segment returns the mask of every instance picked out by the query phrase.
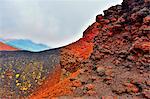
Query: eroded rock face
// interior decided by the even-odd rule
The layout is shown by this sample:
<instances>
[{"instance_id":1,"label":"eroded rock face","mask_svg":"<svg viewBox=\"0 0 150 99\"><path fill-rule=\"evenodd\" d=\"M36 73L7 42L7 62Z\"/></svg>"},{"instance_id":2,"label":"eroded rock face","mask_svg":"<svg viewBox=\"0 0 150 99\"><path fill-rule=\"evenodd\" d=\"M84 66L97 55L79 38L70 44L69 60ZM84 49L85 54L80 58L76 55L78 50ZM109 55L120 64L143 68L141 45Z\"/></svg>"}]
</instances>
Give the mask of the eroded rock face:
<instances>
[{"instance_id":1,"label":"eroded rock face","mask_svg":"<svg viewBox=\"0 0 150 99\"><path fill-rule=\"evenodd\" d=\"M145 0L124 0L124 2L120 5L114 6L103 12L106 14L104 16L100 15L96 16L96 20L101 26L100 33L95 37L94 44L94 50L90 58L90 63L92 62L94 67L93 68L95 73L96 71L98 76L101 76L98 78L103 79L103 81L95 82L96 87L97 86L102 86L106 88L105 90L96 88L97 92L101 90L103 90L103 92L99 92L98 95L102 95L106 96L111 95L112 97L115 96L126 99L127 97L132 98L149 98L150 87L144 82L149 82L150 80L149 76L150 72L150 40L149 36L150 32L149 26L150 26L149 20L150 10L150 6L147 6L150 2ZM104 73L110 68L106 69L108 67L112 67L107 75ZM102 75L99 75L99 71L100 73ZM100 65L100 67L98 66L96 65ZM143 90L147 90L146 92ZM100 69L103 68L102 70ZM138 97L137 95L138 92Z\"/></svg>"},{"instance_id":2,"label":"eroded rock face","mask_svg":"<svg viewBox=\"0 0 150 99\"><path fill-rule=\"evenodd\" d=\"M104 11L104 15L96 15L96 23L87 29L84 33L84 43L80 41L70 46L65 47L66 53L62 53L63 58L61 60L63 68L65 69L65 73L71 69L76 70L81 72L76 77L72 78L68 84L67 88L65 90L73 91L72 94L68 93L57 94L56 96L61 98L80 97L84 99L90 98L94 99L105 98L103 99L119 98L124 99L145 98L145 99L149 98L150 88L149 84L150 80L149 74L150 74L150 33L149 24L150 26L149 19L150 11L149 0L124 0L122 5L118 5L111 7L107 10ZM88 50L89 42L94 45L89 48L94 49L90 51L86 51L90 57L83 57L88 55L81 54L84 50L78 50L86 42L88 45L85 46L85 51ZM75 86L69 83L75 83L81 86ZM63 81L60 83L68 83ZM47 95L48 98L52 96ZM89 39L90 36L93 39Z\"/></svg>"},{"instance_id":3,"label":"eroded rock face","mask_svg":"<svg viewBox=\"0 0 150 99\"><path fill-rule=\"evenodd\" d=\"M83 61L89 58L92 52L93 52L93 48L94 44L93 42L94 38L99 32L99 28L100 24L96 22L95 23L88 27L88 29L84 31L83 36L84 37L78 40L78 41L71 44L61 49L61 58L60 62L63 69L64 68L68 71L72 72L77 70L77 69L81 67L79 66L81 63Z\"/></svg>"},{"instance_id":4,"label":"eroded rock face","mask_svg":"<svg viewBox=\"0 0 150 99\"><path fill-rule=\"evenodd\" d=\"M72 78L71 82L77 81L81 82L80 86L69 86L70 90L74 90L72 94L68 94L70 98L71 97L75 97L90 98L96 99L103 98L114 98L129 99L140 98L145 99L149 98L150 88L149 84L150 80L149 73L150 75L150 32L149 25L150 27L149 19L150 11L149 0L124 0L122 5L118 5L111 7L107 10L104 11L104 15L96 15L96 22L97 26L89 27L84 33L84 37L88 37L87 34L90 35L91 33L96 34L90 43L94 44L92 52L90 51L87 52L90 53L90 57L77 61L80 58L74 57L72 57L71 61L63 61L67 64L68 62L77 64L77 65L63 65L68 67L66 68L70 68L74 66L78 69L76 70L81 70L77 77ZM66 98L67 94L64 94L64 98ZM83 55L78 54L81 58ZM89 32L92 28L93 32ZM71 51L71 47L68 51ZM60 98L63 98L62 94ZM71 53L75 56L76 54ZM75 49L79 47L77 45L76 48ZM69 56L66 53L65 55ZM66 70L67 71L70 69ZM59 96L61 95L56 95Z\"/></svg>"},{"instance_id":5,"label":"eroded rock face","mask_svg":"<svg viewBox=\"0 0 150 99\"><path fill-rule=\"evenodd\" d=\"M62 48L61 48L55 52L51 51L41 53L26 55L28 53L15 55L18 57L21 56L21 58L14 58L14 54L9 54L0 53L0 65L3 69L0 69L6 73L0 72L2 76L6 78L0 79L3 83L7 81L11 82L4 85L15 83L15 86L10 88L6 95L15 95L21 92L23 92L18 95L26 95L26 93L32 92L32 94L27 94L29 99L36 99L57 97L61 99L72 98L77 97L85 99L91 98L92 99L100 99L98 98L107 99L115 98L124 99L149 99L150 89L150 29L150 22L149 18L150 14L150 0L124 0L122 5L118 5L111 7L107 10L104 11L104 15L96 15L96 22L89 27L83 34L84 36L80 40ZM18 81L23 81L23 82L29 81L33 82L33 86L40 85L33 80L38 77L29 75L30 72L24 72L28 67L29 71L34 71L38 74L41 73L41 78L45 77L47 78L41 87L33 91L30 91L30 87L28 91L19 91L22 86L31 86L27 83L28 84L23 84L18 87L17 86ZM7 63L12 64L12 60L18 60L23 66L21 69L17 62L12 66ZM15 71L11 72L13 70L17 70L15 69L19 66L19 74ZM51 73L48 77L49 72L55 72L51 78ZM29 66L25 66L24 67L23 62L27 62L25 65L29 64ZM33 68L35 63L32 62L38 62L35 68ZM7 92L1 91L0 96ZM2 86L1 90L5 89L8 87ZM52 67L57 67L55 66L59 66L59 68L55 69ZM48 85L53 82L53 86ZM22 79L24 79L23 75L25 75L25 81ZM3 61L7 59L6 63ZM20 77L17 82L16 79ZM44 61L44 63L38 63ZM60 66L62 70L60 72ZM41 79L37 80L41 82ZM15 90L11 92L15 87ZM12 81L12 76L14 81ZM4 63L6 66L3 66Z\"/></svg>"}]
</instances>

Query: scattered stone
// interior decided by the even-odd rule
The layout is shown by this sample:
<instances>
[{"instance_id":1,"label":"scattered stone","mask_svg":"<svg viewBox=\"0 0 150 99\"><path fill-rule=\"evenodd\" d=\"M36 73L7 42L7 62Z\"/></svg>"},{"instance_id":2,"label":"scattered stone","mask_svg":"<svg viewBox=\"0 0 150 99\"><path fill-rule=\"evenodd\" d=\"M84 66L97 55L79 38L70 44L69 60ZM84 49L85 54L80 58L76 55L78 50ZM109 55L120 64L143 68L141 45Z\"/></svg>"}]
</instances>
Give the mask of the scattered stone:
<instances>
[{"instance_id":1,"label":"scattered stone","mask_svg":"<svg viewBox=\"0 0 150 99\"><path fill-rule=\"evenodd\" d=\"M96 68L98 69L96 70L99 76L104 76L105 74L105 68L100 66Z\"/></svg>"},{"instance_id":2,"label":"scattered stone","mask_svg":"<svg viewBox=\"0 0 150 99\"><path fill-rule=\"evenodd\" d=\"M96 87L92 84L88 84L85 86L87 89L88 90L92 90Z\"/></svg>"},{"instance_id":3,"label":"scattered stone","mask_svg":"<svg viewBox=\"0 0 150 99\"><path fill-rule=\"evenodd\" d=\"M150 52L150 42L142 42L135 44L134 47L135 48L138 49L136 48L143 50L145 52Z\"/></svg>"},{"instance_id":4,"label":"scattered stone","mask_svg":"<svg viewBox=\"0 0 150 99\"><path fill-rule=\"evenodd\" d=\"M144 97L147 97L145 98L150 99L150 90L144 90L143 93Z\"/></svg>"},{"instance_id":5,"label":"scattered stone","mask_svg":"<svg viewBox=\"0 0 150 99\"><path fill-rule=\"evenodd\" d=\"M96 22L100 23L103 18L103 15L101 14L99 15L97 15L96 18Z\"/></svg>"},{"instance_id":6,"label":"scattered stone","mask_svg":"<svg viewBox=\"0 0 150 99\"><path fill-rule=\"evenodd\" d=\"M90 96L92 96L98 94L94 91L90 90L86 92L88 93L87 94Z\"/></svg>"},{"instance_id":7,"label":"scattered stone","mask_svg":"<svg viewBox=\"0 0 150 99\"><path fill-rule=\"evenodd\" d=\"M144 18L144 23L150 23L150 15L149 15Z\"/></svg>"}]
</instances>

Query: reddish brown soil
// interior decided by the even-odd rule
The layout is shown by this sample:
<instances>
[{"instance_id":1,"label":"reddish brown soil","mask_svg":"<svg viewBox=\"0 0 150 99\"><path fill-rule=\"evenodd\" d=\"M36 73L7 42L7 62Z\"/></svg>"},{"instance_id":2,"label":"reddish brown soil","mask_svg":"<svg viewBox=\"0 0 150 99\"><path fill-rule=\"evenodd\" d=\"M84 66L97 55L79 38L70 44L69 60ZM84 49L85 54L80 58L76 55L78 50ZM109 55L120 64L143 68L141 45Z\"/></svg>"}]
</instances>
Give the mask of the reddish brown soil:
<instances>
[{"instance_id":1,"label":"reddish brown soil","mask_svg":"<svg viewBox=\"0 0 150 99\"><path fill-rule=\"evenodd\" d=\"M46 83L42 85L39 89L29 96L30 99L37 99L47 98L49 99L60 96L68 95L72 96L74 92L72 91L77 87L78 87L82 85L80 81L81 80L75 80L75 78L77 78L79 74L83 72L80 66L81 62L87 60L90 56L93 51L93 47L94 45L92 42L92 41L94 38L99 32L99 31L97 28L99 24L96 22L91 26L87 29L89 30L84 32L86 37L81 38L80 40L65 47L61 49L61 66L62 70L61 71L61 77L56 76L60 74L60 72L56 72L56 73L54 77L50 74L51 81L50 79L46 79L48 80L44 82ZM59 81L59 83L55 82L58 81ZM52 85L53 82L53 86L49 86ZM96 31L98 32L95 32Z\"/></svg>"},{"instance_id":2,"label":"reddish brown soil","mask_svg":"<svg viewBox=\"0 0 150 99\"><path fill-rule=\"evenodd\" d=\"M90 57L90 56L93 51L94 42L93 44L94 37L99 33L99 27L98 29L99 23L96 22L90 26L84 33L84 34L83 38L82 38L76 42L69 45L61 49L61 62L60 60L62 68L64 68L68 71L71 72L75 71L79 68L79 64L81 64L81 61L85 60Z\"/></svg>"},{"instance_id":3,"label":"reddish brown soil","mask_svg":"<svg viewBox=\"0 0 150 99\"><path fill-rule=\"evenodd\" d=\"M112 7L105 11L104 10L105 15L97 15L96 22L85 31L83 38L76 42L61 49L61 72L60 81L53 86L46 86L39 90L37 90L41 93L30 97L32 99L40 99L44 98L49 99L106 99L150 99L150 0L124 0L122 5L117 5Z\"/></svg>"},{"instance_id":4,"label":"reddish brown soil","mask_svg":"<svg viewBox=\"0 0 150 99\"><path fill-rule=\"evenodd\" d=\"M7 45L1 42L0 43L0 51L12 51L19 50L17 48Z\"/></svg>"}]
</instances>

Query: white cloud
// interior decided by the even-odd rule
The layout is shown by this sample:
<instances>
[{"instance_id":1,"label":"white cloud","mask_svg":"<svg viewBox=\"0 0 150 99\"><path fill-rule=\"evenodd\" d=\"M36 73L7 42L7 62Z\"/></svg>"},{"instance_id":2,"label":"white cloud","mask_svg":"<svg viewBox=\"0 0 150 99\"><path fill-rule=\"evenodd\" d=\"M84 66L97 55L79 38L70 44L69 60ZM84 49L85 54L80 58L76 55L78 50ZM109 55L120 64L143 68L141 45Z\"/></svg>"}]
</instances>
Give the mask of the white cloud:
<instances>
[{"instance_id":1,"label":"white cloud","mask_svg":"<svg viewBox=\"0 0 150 99\"><path fill-rule=\"evenodd\" d=\"M56 47L63 46L77 40L78 39L82 37L82 32L91 24L95 21L95 16L98 14L102 13L102 10L106 9L111 6L114 5L119 4L123 1L121 0L0 0L0 37L4 38L19 39L30 39L34 41L35 42L46 44L52 47Z\"/></svg>"}]
</instances>

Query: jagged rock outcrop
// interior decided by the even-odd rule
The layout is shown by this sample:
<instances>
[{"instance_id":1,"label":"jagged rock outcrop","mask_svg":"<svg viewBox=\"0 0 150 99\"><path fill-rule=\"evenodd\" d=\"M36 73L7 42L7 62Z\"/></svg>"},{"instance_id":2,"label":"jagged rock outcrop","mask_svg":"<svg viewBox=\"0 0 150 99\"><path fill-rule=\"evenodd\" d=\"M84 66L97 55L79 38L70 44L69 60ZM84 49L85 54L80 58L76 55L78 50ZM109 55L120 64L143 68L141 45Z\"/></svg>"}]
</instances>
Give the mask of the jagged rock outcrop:
<instances>
[{"instance_id":1,"label":"jagged rock outcrop","mask_svg":"<svg viewBox=\"0 0 150 99\"><path fill-rule=\"evenodd\" d=\"M149 84L150 80L149 76L150 72L150 36L149 38L150 32L150 19L149 21L150 13L150 0L124 0L122 5L118 5L111 7L107 10L104 11L104 15L97 15L96 20L100 25L100 30L99 34L95 37L94 42L94 48L93 52L90 57L89 61L87 63L83 63L86 68L89 66L90 70L87 71L88 74L94 76L95 81L89 82L95 86L96 86L94 90L96 94L87 95L89 90L87 90L87 93L76 95L79 96L87 97L89 96L105 98L113 98L115 97L123 99L144 98L150 98L149 93L150 95L150 88ZM82 76L88 75L83 72L78 79L82 78ZM83 82L86 84L84 85L89 84L88 80L92 78L89 77L89 79ZM74 89L79 91L79 88Z\"/></svg>"},{"instance_id":2,"label":"jagged rock outcrop","mask_svg":"<svg viewBox=\"0 0 150 99\"><path fill-rule=\"evenodd\" d=\"M52 71L57 71L53 73L55 73L56 77L49 74L48 79L43 83L39 87L32 91L32 93L27 96L30 99L40 99L44 98L51 99L54 97L57 97L61 99L71 99L75 97L79 98L88 99L122 99L149 99L150 97L150 43L150 0L124 0L122 4L110 7L109 9L104 11L104 15L96 15L96 22L93 24L83 33L85 35L80 40L69 45L61 48L58 51L58 53L54 52L53 54L60 56L55 58L60 58L59 62L54 63ZM50 49L47 53L43 52L47 55L51 52ZM51 85L53 79L56 82ZM43 54L36 53L40 55L42 57ZM49 60L53 59L47 56ZM59 70L61 66L61 71Z\"/></svg>"},{"instance_id":3,"label":"jagged rock outcrop","mask_svg":"<svg viewBox=\"0 0 150 99\"><path fill-rule=\"evenodd\" d=\"M63 69L62 76L62 80L51 89L58 91L48 91L52 94L44 94L48 98L52 97L67 98L80 97L84 99L90 98L95 99L100 99L98 98L107 99L120 98L122 99L145 98L150 98L149 93L150 95L150 89L149 84L150 80L149 76L150 72L150 31L149 27L150 23L150 4L149 0L124 0L122 5L118 5L111 7L107 10L104 11L104 15L96 15L96 22L86 30L85 30L83 38L76 42L72 44L61 49L61 65Z\"/></svg>"}]
</instances>

